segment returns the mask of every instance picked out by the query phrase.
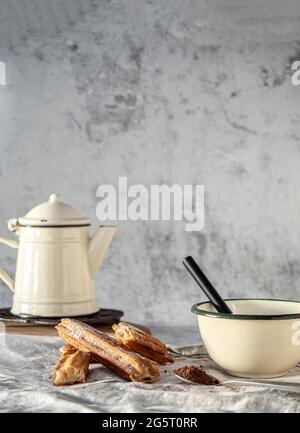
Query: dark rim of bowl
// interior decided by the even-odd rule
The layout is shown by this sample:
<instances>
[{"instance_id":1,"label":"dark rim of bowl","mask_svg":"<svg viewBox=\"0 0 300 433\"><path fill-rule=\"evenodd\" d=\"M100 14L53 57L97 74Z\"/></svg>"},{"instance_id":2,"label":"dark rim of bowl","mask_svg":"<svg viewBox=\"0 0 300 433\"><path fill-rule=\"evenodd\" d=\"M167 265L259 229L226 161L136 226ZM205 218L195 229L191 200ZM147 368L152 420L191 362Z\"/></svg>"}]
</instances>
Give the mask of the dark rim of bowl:
<instances>
[{"instance_id":1,"label":"dark rim of bowl","mask_svg":"<svg viewBox=\"0 0 300 433\"><path fill-rule=\"evenodd\" d=\"M199 306L206 304L211 304L210 300L199 303L192 305L191 311L195 314L208 317L217 318L222 318L234 320L279 320L296 319L300 319L300 313L282 314L263 315L253 314L230 314L215 312L210 312L205 310L199 309ZM254 298L234 298L230 299L225 299L225 301L236 301L253 300L264 301L285 302L289 302L293 303L300 304L300 301L289 300L285 299Z\"/></svg>"}]
</instances>

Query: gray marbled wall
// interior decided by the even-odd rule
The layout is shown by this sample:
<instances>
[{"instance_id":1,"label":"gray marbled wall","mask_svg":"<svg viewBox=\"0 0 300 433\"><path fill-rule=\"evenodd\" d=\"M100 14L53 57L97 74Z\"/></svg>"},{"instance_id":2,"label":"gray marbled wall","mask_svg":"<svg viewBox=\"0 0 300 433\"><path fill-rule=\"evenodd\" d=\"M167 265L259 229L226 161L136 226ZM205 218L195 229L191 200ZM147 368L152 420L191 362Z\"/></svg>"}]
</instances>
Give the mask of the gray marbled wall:
<instances>
[{"instance_id":1,"label":"gray marbled wall","mask_svg":"<svg viewBox=\"0 0 300 433\"><path fill-rule=\"evenodd\" d=\"M129 183L204 184L206 189L205 226L202 232L187 233L180 222L123 222L97 279L100 305L125 309L128 319L160 323L195 323L189 311L191 304L203 298L181 265L183 256L192 254L203 263L224 294L229 297L248 296L300 298L300 128L300 88L291 85L291 62L300 58L299 9L296 2L250 2L243 1L135 0L90 1L86 0L0 0L0 59L7 63L7 86L0 88L0 234L7 237L6 220L23 214L53 192L60 192L66 200L80 208L96 223L96 187L102 183L116 184L119 176L128 176ZM5 246L0 246L0 265L13 273L16 254ZM1 305L9 305L12 297L1 283Z\"/></svg>"}]
</instances>

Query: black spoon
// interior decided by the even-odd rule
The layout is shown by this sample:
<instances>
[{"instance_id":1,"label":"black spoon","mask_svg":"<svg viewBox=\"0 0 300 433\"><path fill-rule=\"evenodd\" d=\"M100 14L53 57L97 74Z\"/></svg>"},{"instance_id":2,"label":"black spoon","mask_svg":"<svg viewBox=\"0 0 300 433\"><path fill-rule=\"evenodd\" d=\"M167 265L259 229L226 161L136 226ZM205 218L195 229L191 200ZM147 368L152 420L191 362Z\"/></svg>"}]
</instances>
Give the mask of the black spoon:
<instances>
[{"instance_id":1,"label":"black spoon","mask_svg":"<svg viewBox=\"0 0 300 433\"><path fill-rule=\"evenodd\" d=\"M232 311L209 280L191 256L187 256L183 261L183 264L190 273L197 283L216 309L220 313L232 314Z\"/></svg>"}]
</instances>

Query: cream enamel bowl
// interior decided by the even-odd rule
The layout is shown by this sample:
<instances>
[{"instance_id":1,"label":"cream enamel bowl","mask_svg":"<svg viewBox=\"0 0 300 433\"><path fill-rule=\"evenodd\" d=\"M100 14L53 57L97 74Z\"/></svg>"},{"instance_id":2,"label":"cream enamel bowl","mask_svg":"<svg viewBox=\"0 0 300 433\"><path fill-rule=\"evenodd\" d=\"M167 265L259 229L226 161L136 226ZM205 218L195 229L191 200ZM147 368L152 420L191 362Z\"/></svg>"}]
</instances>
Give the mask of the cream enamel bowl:
<instances>
[{"instance_id":1,"label":"cream enamel bowl","mask_svg":"<svg viewBox=\"0 0 300 433\"><path fill-rule=\"evenodd\" d=\"M204 343L211 358L221 367L234 376L249 378L267 378L283 376L300 361L300 302L286 300L264 299L233 299L226 301L232 310L233 315L218 313L210 302L195 304L192 308L192 312L197 315L200 332Z\"/></svg>"}]
</instances>

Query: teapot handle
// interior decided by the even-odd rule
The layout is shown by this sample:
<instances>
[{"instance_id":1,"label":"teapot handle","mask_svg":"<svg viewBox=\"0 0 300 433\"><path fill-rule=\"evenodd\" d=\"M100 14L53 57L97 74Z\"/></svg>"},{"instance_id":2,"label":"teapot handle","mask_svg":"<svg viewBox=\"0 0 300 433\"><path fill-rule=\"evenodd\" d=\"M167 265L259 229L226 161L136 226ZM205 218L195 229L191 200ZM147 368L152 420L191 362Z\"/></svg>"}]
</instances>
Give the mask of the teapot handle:
<instances>
[{"instance_id":1,"label":"teapot handle","mask_svg":"<svg viewBox=\"0 0 300 433\"><path fill-rule=\"evenodd\" d=\"M15 285L13 280L4 270L0 268L0 278L13 292L14 290L14 285ZM18 248L18 242L15 240L4 238L0 237L0 242L13 248Z\"/></svg>"}]
</instances>

